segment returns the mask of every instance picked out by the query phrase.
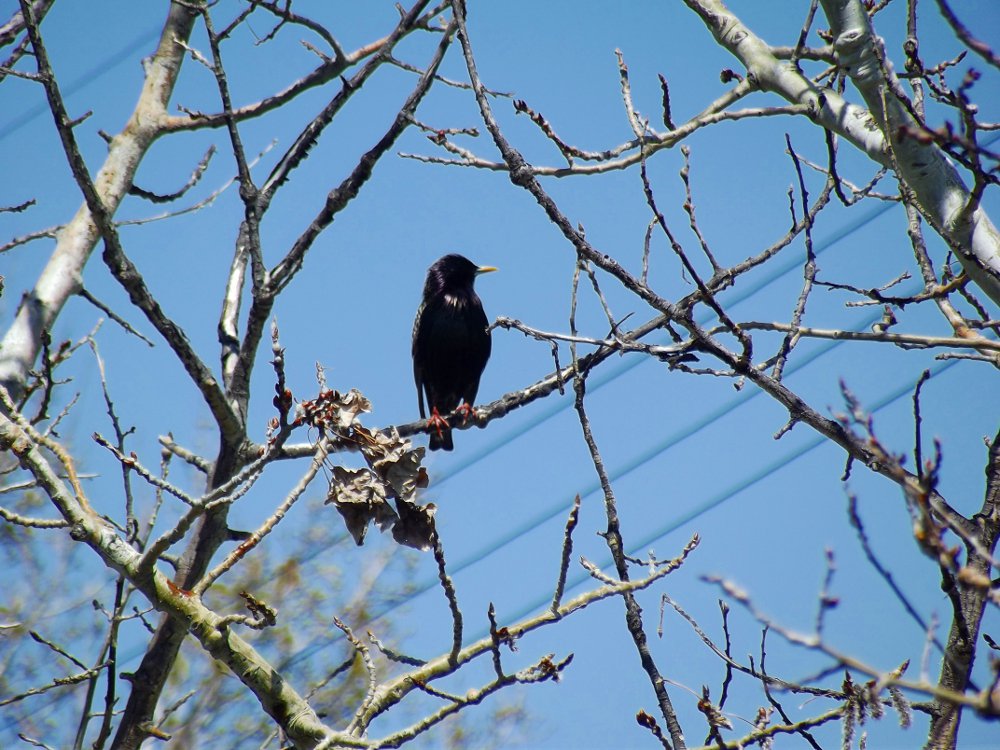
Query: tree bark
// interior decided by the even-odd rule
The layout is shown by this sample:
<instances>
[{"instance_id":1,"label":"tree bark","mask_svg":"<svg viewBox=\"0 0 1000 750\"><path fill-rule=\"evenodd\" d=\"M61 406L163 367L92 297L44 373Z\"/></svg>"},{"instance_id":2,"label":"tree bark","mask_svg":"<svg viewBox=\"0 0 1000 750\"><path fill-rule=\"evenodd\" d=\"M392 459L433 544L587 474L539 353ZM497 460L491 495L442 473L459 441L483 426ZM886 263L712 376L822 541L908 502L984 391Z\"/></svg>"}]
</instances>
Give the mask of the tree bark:
<instances>
[{"instance_id":1,"label":"tree bark","mask_svg":"<svg viewBox=\"0 0 1000 750\"><path fill-rule=\"evenodd\" d=\"M85 201L71 221L59 231L56 247L33 289L23 297L14 320L0 344L0 380L17 402L41 347L42 332L51 329L67 300L79 291L83 271L101 235ZM150 147L160 134L160 122L167 117L167 109L186 51L177 41L186 41L189 37L197 14L183 4L171 3L156 52L145 64L146 77L138 102L124 129L110 142L108 156L95 178L96 190L109 215L113 215L130 188L139 165Z\"/></svg>"},{"instance_id":2,"label":"tree bark","mask_svg":"<svg viewBox=\"0 0 1000 750\"><path fill-rule=\"evenodd\" d=\"M967 584L959 577L948 575L941 584L953 603L953 618L938 681L940 687L963 695L969 687L978 640L989 592L988 587ZM977 545L967 544L967 570L982 581L990 581L994 554L1000 534L1000 432L991 444L986 471L986 493L982 510L972 518L977 527ZM933 703L927 747L933 750L953 750L956 746L963 707L937 697Z\"/></svg>"}]
</instances>

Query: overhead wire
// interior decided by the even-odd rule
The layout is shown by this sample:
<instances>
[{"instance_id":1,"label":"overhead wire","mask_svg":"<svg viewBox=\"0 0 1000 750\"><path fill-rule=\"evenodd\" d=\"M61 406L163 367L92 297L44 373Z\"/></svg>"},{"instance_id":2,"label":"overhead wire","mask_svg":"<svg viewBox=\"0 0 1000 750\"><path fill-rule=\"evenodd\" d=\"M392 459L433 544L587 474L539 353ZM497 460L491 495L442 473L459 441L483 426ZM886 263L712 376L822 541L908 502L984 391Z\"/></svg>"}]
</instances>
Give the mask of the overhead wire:
<instances>
[{"instance_id":1,"label":"overhead wire","mask_svg":"<svg viewBox=\"0 0 1000 750\"><path fill-rule=\"evenodd\" d=\"M630 546L627 555L634 557L638 556L651 545L710 511L733 499L750 488L807 455L829 441L823 435L815 434L800 445L770 462L761 466L703 501L690 510L671 519L664 524L652 530ZM884 394L870 405L869 412L873 416L913 391L913 383L907 382ZM515 622L551 602L552 594L535 599L516 612L504 618L508 622ZM958 359L949 359L938 363L928 369L930 379L937 377L958 363ZM568 578L565 590L567 594L573 589L590 579L589 574L580 573ZM610 557L606 556L598 563L598 567L606 567L612 564ZM485 632L476 636L475 640L485 636Z\"/></svg>"},{"instance_id":2,"label":"overhead wire","mask_svg":"<svg viewBox=\"0 0 1000 750\"><path fill-rule=\"evenodd\" d=\"M771 273L747 284L733 289L727 297L726 304L731 307L746 301L784 276L802 266L801 258L789 258L771 268ZM818 241L814 243L814 252L819 256L841 241L889 211L895 204L885 202L864 212L860 216ZM511 430L499 438L470 451L444 471L433 477L435 487L439 487L482 460L493 455L499 447L509 442ZM651 359L647 357L636 357L623 360L621 364L603 369L590 377L588 381L588 392L594 393ZM516 432L522 435L572 407L572 400L554 400L536 410L536 415L518 424ZM698 322L704 324L708 316Z\"/></svg>"},{"instance_id":3,"label":"overhead wire","mask_svg":"<svg viewBox=\"0 0 1000 750\"><path fill-rule=\"evenodd\" d=\"M521 437L572 407L572 400L550 399L539 404L533 416L481 446L468 451L463 458L432 477L433 487L437 489L481 461L492 456L511 441L513 433ZM863 213L855 220L847 223L814 244L814 252L819 255L889 211L893 204L884 203ZM790 259L774 267L771 274L734 290L727 303L732 306L747 300L784 276L802 266L800 259ZM484 555L471 555L450 566L453 572L459 572L528 532L535 524L544 522L559 514L564 506L560 505L558 509L539 513L518 527L517 532L505 535L501 542L491 543ZM759 390L748 390L689 425L672 433L674 440L669 447L694 434L723 416L739 404L760 394ZM619 364L603 368L589 378L588 392L593 394L651 359L647 357L632 357L625 359ZM785 373L791 374L842 342L825 342L803 359L797 358ZM417 586L417 592L421 593L438 585L436 576ZM865 318L860 325L861 329L876 321ZM307 562L323 550L317 550L303 559ZM642 458L648 451L633 460L639 465L647 460Z\"/></svg>"},{"instance_id":4,"label":"overhead wire","mask_svg":"<svg viewBox=\"0 0 1000 750\"><path fill-rule=\"evenodd\" d=\"M753 401L764 393L758 389L746 389L692 421L677 429L608 472L610 481L617 482L653 459L705 429L736 409ZM566 513L576 495L585 498L600 490L600 481L595 478L523 520L512 529L493 540L487 545L449 565L449 575L454 577L542 525ZM785 370L786 379L844 343L844 339L821 342L807 353L795 359ZM415 585L404 599L373 612L370 619L374 622L439 585L439 579L434 575ZM314 655L324 647L340 640L339 634L321 637L284 660L281 666L290 666ZM881 318L881 312L868 317L857 327L863 330ZM693 520L699 513L684 522ZM703 513L712 508L706 507Z\"/></svg>"},{"instance_id":5,"label":"overhead wire","mask_svg":"<svg viewBox=\"0 0 1000 750\"><path fill-rule=\"evenodd\" d=\"M162 31L160 25L148 29L76 76L71 79L61 88L66 99L70 99L73 95L100 78L144 48L152 41L158 38ZM48 103L43 100L28 108L8 122L0 126L0 140L12 135L38 117L50 111Z\"/></svg>"},{"instance_id":6,"label":"overhead wire","mask_svg":"<svg viewBox=\"0 0 1000 750\"><path fill-rule=\"evenodd\" d=\"M814 252L818 257L840 242L890 211L898 203L883 201L827 235L814 242ZM790 255L780 263L768 267L772 272L733 290L727 294L726 305L732 307L744 302L792 271L802 267L802 259ZM493 455L497 449L508 442L514 430L510 430L499 438L466 453L461 460L453 462L449 468L434 477L434 487L439 487L482 460ZM647 357L625 359L621 364L603 369L588 379L588 392L593 393L651 359ZM518 424L516 432L522 435L572 407L572 400L555 400L537 409L535 416ZM981 144L987 148L1000 139L1000 132L988 134ZM707 316L698 322L703 325L708 318Z\"/></svg>"}]
</instances>

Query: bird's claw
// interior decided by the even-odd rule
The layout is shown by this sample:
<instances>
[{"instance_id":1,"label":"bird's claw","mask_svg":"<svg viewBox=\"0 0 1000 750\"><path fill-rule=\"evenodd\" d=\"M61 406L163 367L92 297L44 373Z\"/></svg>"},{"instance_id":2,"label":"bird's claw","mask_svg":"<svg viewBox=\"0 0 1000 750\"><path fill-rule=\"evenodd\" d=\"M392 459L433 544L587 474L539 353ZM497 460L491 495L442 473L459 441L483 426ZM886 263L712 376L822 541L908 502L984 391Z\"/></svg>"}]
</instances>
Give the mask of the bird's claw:
<instances>
[{"instance_id":1,"label":"bird's claw","mask_svg":"<svg viewBox=\"0 0 1000 750\"><path fill-rule=\"evenodd\" d=\"M428 428L432 427L436 430L438 438L441 438L443 434L442 429L449 427L447 420L441 416L436 407L433 407L431 416L427 420Z\"/></svg>"},{"instance_id":2,"label":"bird's claw","mask_svg":"<svg viewBox=\"0 0 1000 750\"><path fill-rule=\"evenodd\" d=\"M456 410L456 412L462 414L463 418L463 424L467 423L469 418L475 416L474 410L472 406L466 402L463 402Z\"/></svg>"}]
</instances>

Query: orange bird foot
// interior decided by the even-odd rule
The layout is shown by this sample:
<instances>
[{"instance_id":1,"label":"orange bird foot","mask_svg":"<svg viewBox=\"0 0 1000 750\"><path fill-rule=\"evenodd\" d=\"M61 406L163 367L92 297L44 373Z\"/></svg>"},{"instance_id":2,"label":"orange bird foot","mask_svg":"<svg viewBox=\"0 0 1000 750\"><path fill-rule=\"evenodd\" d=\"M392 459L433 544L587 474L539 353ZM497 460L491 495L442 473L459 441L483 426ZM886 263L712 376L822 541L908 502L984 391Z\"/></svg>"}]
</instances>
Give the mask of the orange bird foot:
<instances>
[{"instance_id":1,"label":"orange bird foot","mask_svg":"<svg viewBox=\"0 0 1000 750\"><path fill-rule=\"evenodd\" d=\"M432 427L436 430L438 438L442 438L442 430L449 427L447 420L440 415L436 407L433 407L431 416L427 420L428 427Z\"/></svg>"},{"instance_id":2,"label":"orange bird foot","mask_svg":"<svg viewBox=\"0 0 1000 750\"><path fill-rule=\"evenodd\" d=\"M461 413L463 417L463 425L467 422L470 417L474 417L474 412L473 408L469 403L463 402L456 410L457 413Z\"/></svg>"}]
</instances>

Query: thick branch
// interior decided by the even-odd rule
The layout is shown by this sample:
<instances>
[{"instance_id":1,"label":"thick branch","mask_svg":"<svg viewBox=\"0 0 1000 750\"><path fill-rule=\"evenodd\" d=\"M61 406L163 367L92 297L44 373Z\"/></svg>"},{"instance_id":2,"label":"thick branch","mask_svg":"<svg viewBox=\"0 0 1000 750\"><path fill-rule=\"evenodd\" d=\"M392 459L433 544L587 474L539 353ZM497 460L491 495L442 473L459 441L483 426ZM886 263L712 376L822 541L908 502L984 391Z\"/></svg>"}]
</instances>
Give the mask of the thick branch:
<instances>
[{"instance_id":1,"label":"thick branch","mask_svg":"<svg viewBox=\"0 0 1000 750\"><path fill-rule=\"evenodd\" d=\"M89 202L85 202L70 222L59 230L56 247L33 289L24 296L13 323L0 344L0 381L17 400L40 349L42 332L51 329L67 299L79 290L82 272L101 234L92 216ZM94 180L96 194L109 216L113 215L131 186L136 172L147 150L160 133L159 124L165 113L183 61L184 50L176 41L189 39L195 15L185 4L172 2L156 52L148 61L143 89L138 102L123 131L112 139L107 158Z\"/></svg>"},{"instance_id":2,"label":"thick branch","mask_svg":"<svg viewBox=\"0 0 1000 750\"><path fill-rule=\"evenodd\" d=\"M986 493L981 511L973 518L976 523L975 538L967 542L966 576L959 576L943 582L942 587L955 586L958 604L954 612L937 686L942 692L964 695L969 686L982 622L990 592L989 587L972 583L975 578L987 582L993 578L993 565L991 561L1000 538L1000 432L990 446L986 469ZM928 746L936 748L957 748L958 734L963 704L937 695L932 704Z\"/></svg>"},{"instance_id":3,"label":"thick branch","mask_svg":"<svg viewBox=\"0 0 1000 750\"><path fill-rule=\"evenodd\" d=\"M126 577L156 608L183 624L214 658L226 664L233 672L256 696L264 709L288 734L298 747L313 748L322 740L335 736L333 731L325 727L305 700L245 641L225 626L221 617L203 605L200 598L179 588L157 569L142 571L140 553L122 539L117 532L68 490L35 441L22 427L0 412L0 449L12 452L24 469L31 473L65 520L72 525L71 536L94 550L107 567Z\"/></svg>"},{"instance_id":4,"label":"thick branch","mask_svg":"<svg viewBox=\"0 0 1000 750\"><path fill-rule=\"evenodd\" d=\"M881 165L895 168L914 194L925 217L959 253L960 260L975 282L1000 305L1000 235L980 206L973 211L965 211L972 197L954 166L936 145L905 137L906 127L915 123L903 104L892 94L885 94L896 81L886 81L892 74L881 47L872 31L868 15L860 0L823 0L823 6L833 31L838 58L867 103L868 111L848 102L834 90L818 87L790 62L779 60L765 42L751 32L720 0L684 0L702 19L718 41L747 67L748 76L760 89L778 94L789 102L810 105L812 118L817 124L844 137Z\"/></svg>"}]
</instances>

